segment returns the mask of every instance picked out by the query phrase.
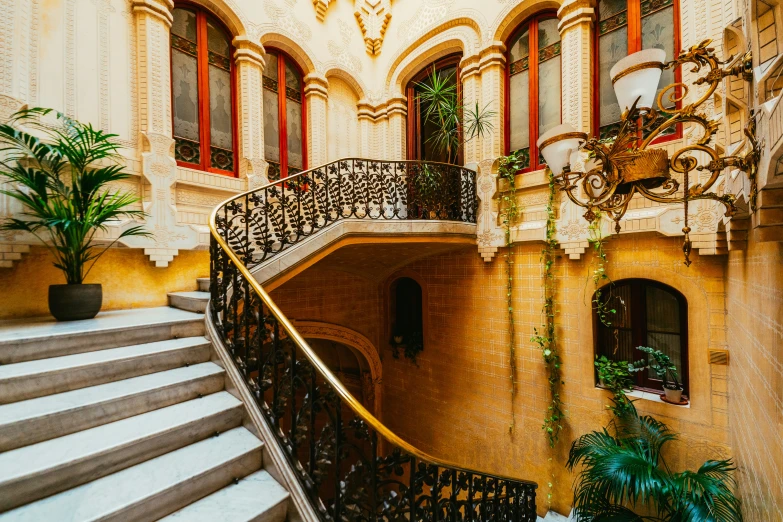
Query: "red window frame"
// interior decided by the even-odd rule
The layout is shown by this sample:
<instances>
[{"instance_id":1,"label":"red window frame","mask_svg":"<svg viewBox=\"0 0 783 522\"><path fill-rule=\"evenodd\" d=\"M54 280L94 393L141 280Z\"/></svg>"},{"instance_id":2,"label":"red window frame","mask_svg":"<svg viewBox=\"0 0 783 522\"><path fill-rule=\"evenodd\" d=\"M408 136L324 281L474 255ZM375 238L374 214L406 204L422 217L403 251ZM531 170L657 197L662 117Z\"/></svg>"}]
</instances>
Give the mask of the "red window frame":
<instances>
[{"instance_id":1,"label":"red window frame","mask_svg":"<svg viewBox=\"0 0 783 522\"><path fill-rule=\"evenodd\" d=\"M177 165L217 174L238 176L238 136L237 113L237 87L236 68L233 58L235 49L232 43L233 35L219 19L219 18L199 5L189 2L177 2L174 7L190 10L196 14L197 39L197 67L199 106L199 134L200 160L199 164L176 160ZM233 171L228 171L211 167L211 140L208 62L207 22L208 18L225 33L229 40L231 91L232 142L233 164ZM172 99L173 105L174 71L170 67ZM174 127L174 113L172 109L172 131ZM172 64L172 48L169 44L170 58Z\"/></svg>"},{"instance_id":2,"label":"red window frame","mask_svg":"<svg viewBox=\"0 0 783 522\"><path fill-rule=\"evenodd\" d=\"M688 325L688 306L687 301L683 294L673 287L657 281L645 279L627 279L616 281L609 287L603 289L603 297L608 307L617 309L621 306L629 306L631 324L618 329L630 332L633 346L633 360L642 360L648 356L634 348L641 346L651 346L646 336L649 332L646 313L646 294L647 288L654 287L664 291L677 299L679 307L679 324L681 371L679 377L680 382L683 387L683 393L687 396L689 392ZM643 370L633 375L635 383L633 388L660 394L663 389L661 380L654 378L650 378L648 370ZM607 327L602 324L595 309L593 315L594 353L596 357L604 356L615 361L608 350L602 350L600 344L600 334L602 329L612 330L613 326ZM630 303L620 303L618 299L613 299L611 288L616 289L627 285L630 289ZM608 313L609 324L613 324L615 314ZM597 370L595 377L598 385Z\"/></svg>"},{"instance_id":3,"label":"red window frame","mask_svg":"<svg viewBox=\"0 0 783 522\"><path fill-rule=\"evenodd\" d=\"M461 72L460 65L462 54L452 54L434 61L425 67L410 80L406 87L407 109L406 155L408 160L415 161L422 160L421 132L423 124L421 120L418 99L415 92L415 84L424 81L432 72L452 66L456 66L456 82L458 99L461 103L462 97ZM457 162L462 165L463 159L463 147L460 139L460 145L457 155Z\"/></svg>"},{"instance_id":4,"label":"red window frame","mask_svg":"<svg viewBox=\"0 0 783 522\"><path fill-rule=\"evenodd\" d=\"M511 123L510 113L511 107L510 79L511 79L510 69L512 65L510 59L511 45L523 31L529 27L529 53L528 60L529 82L528 93L529 115L529 129L530 143L529 147L530 161L529 167L522 169L519 173L525 173L539 170L545 167L545 163L539 163L540 156L537 144L539 124L539 82L538 71L539 67L538 44L538 25L541 21L549 19L557 19L557 12L553 10L544 10L533 15L518 26L506 41L506 64L504 94L505 105L504 126L504 148L506 156L512 152L510 143ZM561 123L562 121L562 61L561 63Z\"/></svg>"},{"instance_id":5,"label":"red window frame","mask_svg":"<svg viewBox=\"0 0 783 522\"><path fill-rule=\"evenodd\" d=\"M600 84L599 44L600 34L600 0L597 0L595 9L596 17L593 34L593 67L593 130L594 136L600 136L600 98L599 94ZM646 0L626 0L628 43L628 55L642 50L642 36L641 32L642 20L641 3ZM681 49L681 39L680 0L673 0L674 38L675 42L673 47L675 55L670 59L674 59ZM682 138L682 126L678 124L672 134L656 138L652 143L664 143ZM675 73L675 82L681 82L681 68L676 68ZM676 88L675 92L678 98L682 90ZM681 101L674 104L677 109L681 108Z\"/></svg>"},{"instance_id":6,"label":"red window frame","mask_svg":"<svg viewBox=\"0 0 783 522\"><path fill-rule=\"evenodd\" d=\"M296 61L290 55L278 48L268 47L265 53L277 55L278 61L278 87L277 91L278 99L278 126L280 161L280 179L288 177L288 143L286 102L287 104L285 77L285 70L286 64L292 65L300 75L301 81L301 87L300 92L302 109L301 114L302 144L302 171L308 170L307 115L307 103L306 105L304 74L303 70Z\"/></svg>"}]
</instances>

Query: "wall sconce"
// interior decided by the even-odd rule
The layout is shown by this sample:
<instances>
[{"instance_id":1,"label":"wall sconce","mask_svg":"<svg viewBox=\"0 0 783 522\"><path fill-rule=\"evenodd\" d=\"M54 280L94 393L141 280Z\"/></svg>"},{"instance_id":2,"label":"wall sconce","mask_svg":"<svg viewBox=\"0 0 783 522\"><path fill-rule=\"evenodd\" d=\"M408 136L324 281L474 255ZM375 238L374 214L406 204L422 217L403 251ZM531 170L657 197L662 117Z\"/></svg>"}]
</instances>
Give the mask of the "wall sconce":
<instances>
[{"instance_id":1,"label":"wall sconce","mask_svg":"<svg viewBox=\"0 0 783 522\"><path fill-rule=\"evenodd\" d=\"M561 125L542 135L537 144L559 187L576 204L587 209L584 216L591 223L599 212L607 213L615 222L615 230L619 233L621 220L635 194L660 203L683 203L685 215L683 248L686 266L690 265L691 242L689 237L688 214L688 201L707 199L719 201L726 207L726 216L734 215L736 195L710 191L725 168L734 167L747 173L751 183L751 207L755 206L756 172L760 151L755 135L755 123L752 118L745 132L750 146L743 155L721 156L710 143L719 126L719 121L711 121L702 113L696 113L697 108L712 96L722 79L728 76L740 76L747 81L752 81L752 63L749 51L735 67L721 69L730 59L722 63L708 46L712 40L706 40L682 53L673 61L665 63L665 51L658 49L648 49L630 55L617 62L610 72L615 92L623 112L619 130L608 139L589 138L567 124ZM694 63L693 72L709 69L693 83L708 86L696 101L677 109L676 104L684 100L688 92L688 86L681 82L671 83L654 97L663 69L674 69L686 63ZM696 124L703 128L703 134L695 143L682 147L670 157L665 149L648 147L662 132L682 123ZM584 172L572 172L570 168L571 156L577 150L586 151L589 159ZM694 171L710 173L709 180L690 186L690 177ZM663 109L663 101L666 94L673 108ZM672 176L672 172L683 175L683 186ZM658 110L651 107L657 101Z\"/></svg>"}]
</instances>

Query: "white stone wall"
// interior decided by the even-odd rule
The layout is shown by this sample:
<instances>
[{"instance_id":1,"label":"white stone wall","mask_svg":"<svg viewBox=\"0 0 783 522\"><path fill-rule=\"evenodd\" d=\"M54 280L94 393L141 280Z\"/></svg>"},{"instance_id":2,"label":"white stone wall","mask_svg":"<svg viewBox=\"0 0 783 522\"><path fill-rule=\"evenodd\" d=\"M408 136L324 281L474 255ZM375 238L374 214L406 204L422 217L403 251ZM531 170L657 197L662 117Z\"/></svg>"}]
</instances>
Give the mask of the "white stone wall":
<instances>
[{"instance_id":1,"label":"white stone wall","mask_svg":"<svg viewBox=\"0 0 783 522\"><path fill-rule=\"evenodd\" d=\"M406 83L421 68L440 56L460 52L465 103L488 104L497 114L493 135L466 145L465 161L478 167L481 210L478 244L487 261L503 242L498 223L493 163L503 151L505 41L520 23L542 9L558 10L563 46L563 120L583 130L592 129L592 46L595 0L485 0L233 0L196 0L220 18L234 35L239 139L237 179L176 166L172 154L169 46L172 0L0 0L0 119L22 106L50 106L120 136L129 171L135 176L122 187L140 194L155 236L153 240L133 239L128 246L145 248L161 267L181 249L205 248L208 238L207 219L211 208L222 199L265 182L267 165L263 157L261 76L266 46L275 46L289 53L304 70L308 117L308 160L311 167L345 155L399 160L406 158ZM728 29L741 37L741 46L759 49L753 18L754 0L681 0L682 48L711 37L720 51ZM763 100L759 130L768 134L761 185L783 180L769 173L782 153L783 113L775 100L764 100L765 88L783 68L783 55L756 70L755 92L743 101L721 91L708 108L715 117L727 117L726 102L730 100L735 121L738 108L746 113ZM544 173L532 173L521 182L525 213L516 240L543 239L541 194L546 181ZM640 203L639 212L628 214L626 230L678 234L678 209L650 208ZM577 209L563 203L559 240L572 256L578 255L587 236ZM715 208L703 210L714 217L703 219L704 253L720 242L720 230L727 228ZM18 211L8 202L0 199L0 212L7 215ZM0 241L24 244L31 238L8 236Z\"/></svg>"}]
</instances>

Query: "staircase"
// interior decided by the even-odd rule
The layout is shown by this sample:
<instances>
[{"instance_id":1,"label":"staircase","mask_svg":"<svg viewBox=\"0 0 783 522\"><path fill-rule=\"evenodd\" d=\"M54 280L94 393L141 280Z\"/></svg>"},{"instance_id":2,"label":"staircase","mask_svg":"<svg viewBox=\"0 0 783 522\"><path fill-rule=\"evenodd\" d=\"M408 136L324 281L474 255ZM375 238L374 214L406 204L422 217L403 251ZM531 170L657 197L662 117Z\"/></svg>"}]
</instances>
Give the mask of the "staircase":
<instances>
[{"instance_id":1,"label":"staircase","mask_svg":"<svg viewBox=\"0 0 783 522\"><path fill-rule=\"evenodd\" d=\"M0 326L0 522L17 521L91 520L282 521L286 519L290 495L262 466L263 442L243 425L248 417L243 403L226 390L226 371L214 361L212 344L204 337L204 316L191 311L206 303L207 292L172 293L171 303L186 310L166 307L102 313L93 320L64 323L45 321L7 323Z\"/></svg>"}]
</instances>

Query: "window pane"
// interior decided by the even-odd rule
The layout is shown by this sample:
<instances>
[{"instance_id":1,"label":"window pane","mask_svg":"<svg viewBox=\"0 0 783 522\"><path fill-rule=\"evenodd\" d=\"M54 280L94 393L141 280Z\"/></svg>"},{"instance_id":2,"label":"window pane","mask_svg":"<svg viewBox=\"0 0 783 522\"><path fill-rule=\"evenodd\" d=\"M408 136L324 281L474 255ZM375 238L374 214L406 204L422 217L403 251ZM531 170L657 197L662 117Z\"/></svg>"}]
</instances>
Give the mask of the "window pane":
<instances>
[{"instance_id":1,"label":"window pane","mask_svg":"<svg viewBox=\"0 0 783 522\"><path fill-rule=\"evenodd\" d=\"M646 286L646 293L647 326L648 330L660 332L680 333L680 315L679 302L676 296L673 295L665 290L652 286Z\"/></svg>"},{"instance_id":2,"label":"window pane","mask_svg":"<svg viewBox=\"0 0 783 522\"><path fill-rule=\"evenodd\" d=\"M509 105L510 131L509 140L511 152L529 148L530 141L529 136L529 31L527 27L519 36L512 45L509 52L509 76Z\"/></svg>"},{"instance_id":3,"label":"window pane","mask_svg":"<svg viewBox=\"0 0 783 522\"><path fill-rule=\"evenodd\" d=\"M654 2L648 0L642 3L642 49L658 48L666 51L666 61L674 60L674 12L671 0L663 2ZM674 69L667 69L662 72L658 87L658 92L675 81ZM664 99L664 108L673 106L670 102Z\"/></svg>"},{"instance_id":4,"label":"window pane","mask_svg":"<svg viewBox=\"0 0 783 522\"><path fill-rule=\"evenodd\" d=\"M301 103L294 102L287 98L286 103L287 148L288 146L288 165L297 169L304 169L303 158L302 135L302 110Z\"/></svg>"},{"instance_id":5,"label":"window pane","mask_svg":"<svg viewBox=\"0 0 783 522\"><path fill-rule=\"evenodd\" d=\"M211 151L211 163L212 167L224 170L233 170L233 140L231 90L231 81L230 72L210 64L209 69L210 123Z\"/></svg>"},{"instance_id":6,"label":"window pane","mask_svg":"<svg viewBox=\"0 0 783 522\"><path fill-rule=\"evenodd\" d=\"M538 96L539 114L538 131L539 135L561 123L561 49L559 32L557 28L557 19L547 19L539 22L538 37L539 42L538 47L539 74Z\"/></svg>"},{"instance_id":7,"label":"window pane","mask_svg":"<svg viewBox=\"0 0 783 522\"><path fill-rule=\"evenodd\" d=\"M647 340L648 345L662 352L670 357L672 362L677 367L678 379L682 385L683 370L681 352L681 339L679 335L662 333L648 333ZM659 379L653 370L649 370L648 377L651 379Z\"/></svg>"},{"instance_id":8,"label":"window pane","mask_svg":"<svg viewBox=\"0 0 783 522\"><path fill-rule=\"evenodd\" d=\"M626 56L628 47L627 26L623 26L609 33L601 35L599 39L599 95L600 127L620 121L621 111L614 91L609 72L616 62Z\"/></svg>"},{"instance_id":9,"label":"window pane","mask_svg":"<svg viewBox=\"0 0 783 522\"><path fill-rule=\"evenodd\" d=\"M175 141L175 156L177 160L196 164L200 163L199 107L198 90L196 17L194 12L183 9L175 9L171 37L172 61L173 130Z\"/></svg>"},{"instance_id":10,"label":"window pane","mask_svg":"<svg viewBox=\"0 0 783 522\"><path fill-rule=\"evenodd\" d=\"M456 151L452 150L450 158L448 150L449 140L440 140L440 142L432 138L440 131L444 128L437 120L437 116L430 116L430 119L425 118L427 107L424 103L418 103L418 116L421 123L420 134L418 137L421 154L420 160L435 161L453 163L456 161ZM453 89L454 96L456 96L457 80L457 70L456 66L452 65L437 70L438 77L442 80L446 80L446 86ZM420 82L426 84L431 84L431 68L426 78Z\"/></svg>"},{"instance_id":11,"label":"window pane","mask_svg":"<svg viewBox=\"0 0 783 522\"><path fill-rule=\"evenodd\" d=\"M626 11L627 7L627 0L600 0L599 4L599 8L601 20L608 20L615 15Z\"/></svg>"},{"instance_id":12,"label":"window pane","mask_svg":"<svg viewBox=\"0 0 783 522\"><path fill-rule=\"evenodd\" d=\"M266 65L263 72L264 135L265 147L265 157L267 161L275 165L270 165L269 176L276 175L275 179L279 179L280 147L279 114L278 85L278 59L277 55L270 52L266 57Z\"/></svg>"}]
</instances>

